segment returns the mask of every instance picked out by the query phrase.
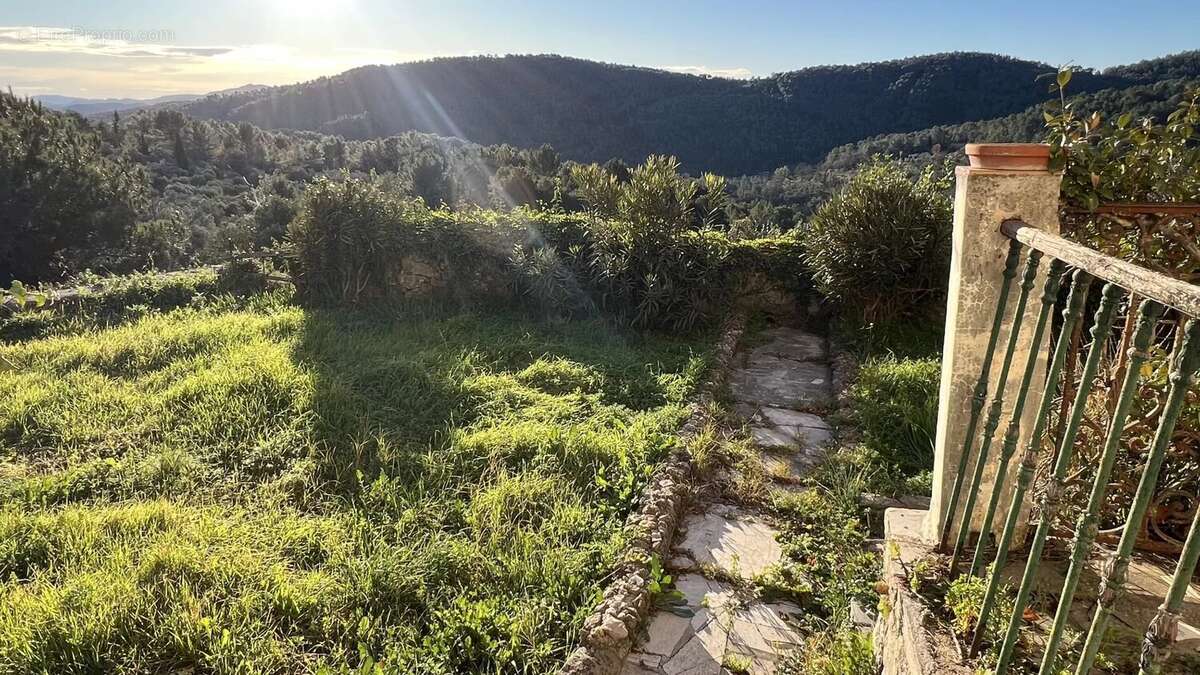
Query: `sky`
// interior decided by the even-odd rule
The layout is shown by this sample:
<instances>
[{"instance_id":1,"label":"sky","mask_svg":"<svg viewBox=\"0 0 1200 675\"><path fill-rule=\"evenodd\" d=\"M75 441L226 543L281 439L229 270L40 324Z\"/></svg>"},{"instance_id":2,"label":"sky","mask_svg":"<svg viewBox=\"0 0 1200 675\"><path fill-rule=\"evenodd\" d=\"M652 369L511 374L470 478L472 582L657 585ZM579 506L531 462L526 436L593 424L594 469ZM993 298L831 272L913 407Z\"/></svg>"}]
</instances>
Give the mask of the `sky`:
<instances>
[{"instance_id":1,"label":"sky","mask_svg":"<svg viewBox=\"0 0 1200 675\"><path fill-rule=\"evenodd\" d=\"M879 1L775 2L748 0L733 2L655 0L586 2L575 0L0 0L0 84L20 95L60 94L96 98L201 93L248 84L285 84L334 74L359 65L420 60L438 56L551 53L603 61L733 77L752 77L817 65L869 62L949 51L996 52L1050 64L1100 68L1200 48L1200 2L1032 0Z\"/></svg>"}]
</instances>

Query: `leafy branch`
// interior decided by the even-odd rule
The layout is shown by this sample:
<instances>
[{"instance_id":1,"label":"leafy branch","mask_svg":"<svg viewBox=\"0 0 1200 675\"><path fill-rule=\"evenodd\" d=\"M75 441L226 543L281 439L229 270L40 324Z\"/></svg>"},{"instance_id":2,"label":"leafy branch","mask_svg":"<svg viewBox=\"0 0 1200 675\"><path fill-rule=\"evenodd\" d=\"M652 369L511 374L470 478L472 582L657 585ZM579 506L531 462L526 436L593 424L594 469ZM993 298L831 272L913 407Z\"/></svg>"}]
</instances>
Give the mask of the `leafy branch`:
<instances>
[{"instance_id":1,"label":"leafy branch","mask_svg":"<svg viewBox=\"0 0 1200 675\"><path fill-rule=\"evenodd\" d=\"M1049 104L1044 112L1048 141L1052 147L1051 169L1064 171L1062 193L1069 204L1094 210L1103 203L1122 202L1192 202L1200 192L1200 137L1200 91L1192 91L1182 96L1177 108L1161 123L1150 117L1135 119L1130 111L1106 120L1100 112L1081 113L1066 94L1074 71L1069 67L1063 67L1057 74L1052 89L1058 93L1058 100Z\"/></svg>"}]
</instances>

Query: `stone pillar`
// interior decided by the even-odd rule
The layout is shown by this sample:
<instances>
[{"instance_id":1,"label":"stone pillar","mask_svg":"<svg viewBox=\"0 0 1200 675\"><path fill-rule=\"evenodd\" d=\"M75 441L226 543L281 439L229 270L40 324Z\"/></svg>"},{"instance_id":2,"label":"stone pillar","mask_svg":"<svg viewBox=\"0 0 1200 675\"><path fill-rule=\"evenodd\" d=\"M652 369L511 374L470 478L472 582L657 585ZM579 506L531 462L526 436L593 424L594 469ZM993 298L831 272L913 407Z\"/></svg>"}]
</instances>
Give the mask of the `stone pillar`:
<instances>
[{"instance_id":1,"label":"stone pillar","mask_svg":"<svg viewBox=\"0 0 1200 675\"><path fill-rule=\"evenodd\" d=\"M971 144L966 147L972 166L957 168L952 254L947 305L931 503L924 534L933 542L939 538L965 439L972 394L979 377L997 303L1009 239L999 231L1003 220L1017 218L1032 226L1055 234L1059 232L1058 210L1061 175L1048 171L1048 146L1023 144ZM976 432L982 436L988 409L999 385L1004 387L1003 413L996 430L976 504L973 523L979 528L989 499L1011 406L1031 349L1038 349L1041 360L1023 410L1020 438L992 527L998 537L1003 528L1020 462L1041 399L1048 356L1046 344L1030 345L1049 258L1042 258L1038 279L1030 294L1019 339L1006 384L997 382L1019 289L1021 272L1025 262L1024 255L1010 291L1006 318L997 343L986 402ZM974 439L963 482L963 491L950 540L954 541L981 438ZM1023 541L1023 524L1013 541L1016 547Z\"/></svg>"}]
</instances>

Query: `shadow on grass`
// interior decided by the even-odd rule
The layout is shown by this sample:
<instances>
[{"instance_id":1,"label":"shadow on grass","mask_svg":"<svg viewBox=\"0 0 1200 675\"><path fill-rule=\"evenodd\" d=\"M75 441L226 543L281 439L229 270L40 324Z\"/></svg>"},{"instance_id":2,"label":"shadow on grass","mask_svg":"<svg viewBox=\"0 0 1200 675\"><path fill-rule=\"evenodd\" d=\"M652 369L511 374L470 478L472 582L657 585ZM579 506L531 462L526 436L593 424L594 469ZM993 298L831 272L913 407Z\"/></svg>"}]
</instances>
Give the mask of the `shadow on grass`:
<instances>
[{"instance_id":1,"label":"shadow on grass","mask_svg":"<svg viewBox=\"0 0 1200 675\"><path fill-rule=\"evenodd\" d=\"M423 480L420 457L431 449L445 449L453 430L469 426L486 415L481 408L507 392L491 389L505 386L480 380L488 375L518 376L538 361L569 362L572 367L596 375L593 383L603 402L641 411L665 405L686 393L687 379L704 361L695 359L697 338L645 337L618 329L599 320L557 322L510 310L468 312L424 306L364 310L316 308L307 310L291 356L313 378L312 431L324 478L344 488L383 472L415 481ZM574 386L573 382L542 381L531 375L521 383L554 395ZM675 385L665 373L680 373Z\"/></svg>"}]
</instances>

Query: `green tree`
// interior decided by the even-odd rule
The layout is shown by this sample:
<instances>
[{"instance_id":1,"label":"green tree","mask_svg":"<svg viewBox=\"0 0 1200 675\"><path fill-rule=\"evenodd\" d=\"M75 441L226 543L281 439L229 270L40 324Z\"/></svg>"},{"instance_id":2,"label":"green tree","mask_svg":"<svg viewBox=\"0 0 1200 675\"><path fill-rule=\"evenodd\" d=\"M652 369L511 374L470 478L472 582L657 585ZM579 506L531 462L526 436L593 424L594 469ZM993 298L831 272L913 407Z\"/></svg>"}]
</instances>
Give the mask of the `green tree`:
<instances>
[{"instance_id":1,"label":"green tree","mask_svg":"<svg viewBox=\"0 0 1200 675\"><path fill-rule=\"evenodd\" d=\"M102 156L98 136L80 119L47 111L37 104L5 93L0 94L0 225L0 285L6 285L16 277L30 282L56 279L70 269L79 269L104 249L120 245L146 199L148 183L144 170L127 162Z\"/></svg>"}]
</instances>

